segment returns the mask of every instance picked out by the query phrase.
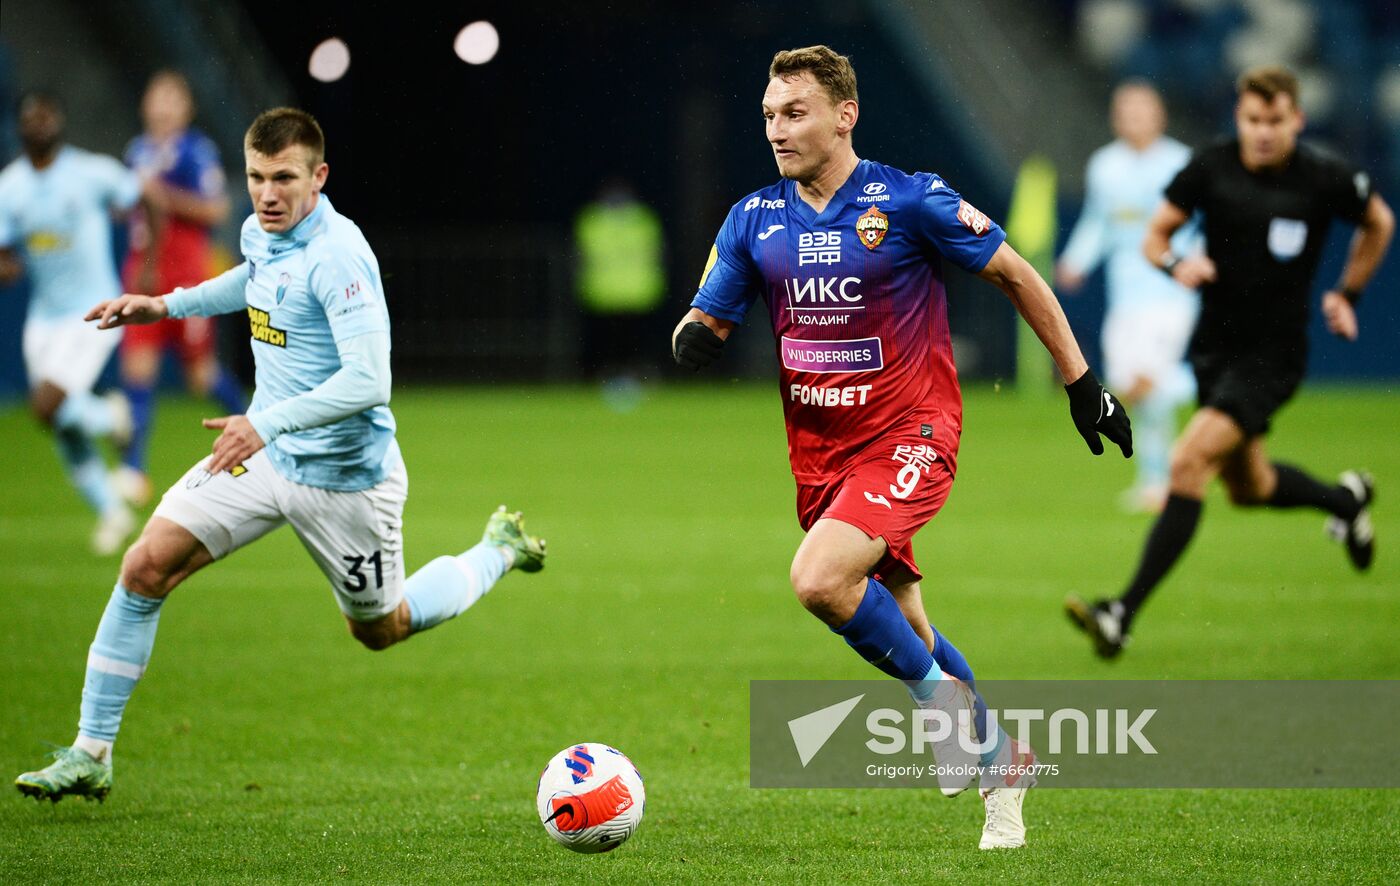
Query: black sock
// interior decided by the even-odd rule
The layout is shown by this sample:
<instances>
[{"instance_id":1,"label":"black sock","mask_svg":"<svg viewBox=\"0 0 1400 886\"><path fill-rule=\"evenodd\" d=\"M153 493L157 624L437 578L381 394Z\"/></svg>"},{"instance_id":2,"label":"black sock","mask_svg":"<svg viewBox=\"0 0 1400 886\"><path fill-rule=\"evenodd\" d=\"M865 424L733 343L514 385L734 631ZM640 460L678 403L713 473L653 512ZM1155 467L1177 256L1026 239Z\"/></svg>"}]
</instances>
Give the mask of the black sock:
<instances>
[{"instance_id":1,"label":"black sock","mask_svg":"<svg viewBox=\"0 0 1400 886\"><path fill-rule=\"evenodd\" d=\"M1359 504L1354 494L1348 489L1339 485L1326 485L1313 478L1297 467L1275 462L1277 477L1276 488L1267 504L1271 507L1286 508L1309 506L1322 510L1348 521L1354 518L1359 510Z\"/></svg>"},{"instance_id":2,"label":"black sock","mask_svg":"<svg viewBox=\"0 0 1400 886\"><path fill-rule=\"evenodd\" d=\"M1124 627L1126 631L1135 613L1155 587L1170 570L1185 550L1195 532L1202 510L1202 501L1171 493L1150 533L1136 574L1122 596L1121 601L1125 608Z\"/></svg>"}]
</instances>

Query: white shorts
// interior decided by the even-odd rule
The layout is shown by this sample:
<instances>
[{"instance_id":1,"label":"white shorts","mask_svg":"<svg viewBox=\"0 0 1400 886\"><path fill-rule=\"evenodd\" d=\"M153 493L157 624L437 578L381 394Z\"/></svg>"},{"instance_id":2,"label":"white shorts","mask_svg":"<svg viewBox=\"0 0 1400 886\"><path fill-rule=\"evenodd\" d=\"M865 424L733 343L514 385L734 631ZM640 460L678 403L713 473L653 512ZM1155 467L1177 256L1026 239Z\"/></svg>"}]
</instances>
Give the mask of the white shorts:
<instances>
[{"instance_id":1,"label":"white shorts","mask_svg":"<svg viewBox=\"0 0 1400 886\"><path fill-rule=\"evenodd\" d=\"M23 330L22 347L30 388L35 388L45 381L54 384L66 393L91 390L122 337L122 329L102 330L93 323L85 322L79 314L50 319L27 319Z\"/></svg>"},{"instance_id":2,"label":"white shorts","mask_svg":"<svg viewBox=\"0 0 1400 886\"><path fill-rule=\"evenodd\" d=\"M1183 305L1168 303L1112 308L1105 317L1102 331L1106 384L1120 395L1133 387L1138 378L1151 380L1154 389L1175 394L1174 399L1188 399L1193 389L1189 367L1185 363L1185 353L1195 324L1196 310L1189 302Z\"/></svg>"},{"instance_id":3,"label":"white shorts","mask_svg":"<svg viewBox=\"0 0 1400 886\"><path fill-rule=\"evenodd\" d=\"M341 611L354 621L374 621L396 610L403 596L402 513L407 493L407 474L402 462L380 483L364 491L340 492L299 484L280 475L263 449L247 460L236 474L226 471L215 476L206 472L207 457L193 467L165 493L154 513L191 531L217 561L288 522L330 583Z\"/></svg>"}]
</instances>

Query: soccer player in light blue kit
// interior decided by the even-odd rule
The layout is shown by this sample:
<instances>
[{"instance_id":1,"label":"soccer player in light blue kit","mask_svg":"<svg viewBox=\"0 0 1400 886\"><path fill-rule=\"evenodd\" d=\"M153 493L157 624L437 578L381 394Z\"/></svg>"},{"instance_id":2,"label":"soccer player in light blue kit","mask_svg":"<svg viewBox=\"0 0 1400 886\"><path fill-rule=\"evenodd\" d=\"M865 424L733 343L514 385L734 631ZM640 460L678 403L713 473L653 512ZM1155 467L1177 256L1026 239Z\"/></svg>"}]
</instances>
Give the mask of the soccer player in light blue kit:
<instances>
[{"instance_id":1,"label":"soccer player in light blue kit","mask_svg":"<svg viewBox=\"0 0 1400 886\"><path fill-rule=\"evenodd\" d=\"M23 333L23 353L30 389L30 404L37 418L52 430L70 480L99 518L91 539L94 552L105 557L116 553L137 525L134 516L112 489L105 463L95 443L107 436L121 444L130 433L130 412L120 393L101 399L91 391L121 336L104 334L84 322L83 315L94 299L112 298L121 292L112 254L111 213L129 211L143 195L139 179L114 159L63 144L65 116L60 101L51 95L31 91L19 103L19 131L25 152L0 172L0 286L27 274L32 292Z\"/></svg>"},{"instance_id":2,"label":"soccer player in light blue kit","mask_svg":"<svg viewBox=\"0 0 1400 886\"><path fill-rule=\"evenodd\" d=\"M545 543L525 532L521 515L500 509L490 517L481 542L458 556L440 556L404 581L401 519L408 484L390 409L389 323L377 260L356 224L338 213L321 191L328 174L321 128L308 113L283 107L258 116L244 137L248 188L256 212L242 227L243 264L201 285L161 297L128 294L96 305L86 316L103 329L163 319L247 311L256 366L256 391L249 413L204 421L205 427L221 431L209 455L168 490L138 540L126 553L120 575L89 652L77 740L43 770L20 775L15 784L26 795L57 800L68 793L104 799L112 784L111 753L124 708L149 659L164 598L190 574L288 522L329 581L353 636L370 649L383 649L466 611L512 567L533 573L544 567Z\"/></svg>"},{"instance_id":3,"label":"soccer player in light blue kit","mask_svg":"<svg viewBox=\"0 0 1400 886\"><path fill-rule=\"evenodd\" d=\"M1141 247L1149 218L1161 201L1164 188L1190 158L1190 148L1164 134L1167 115L1156 89L1142 81L1128 81L1114 91L1111 114L1116 140L1093 153L1087 166L1085 205L1057 267L1057 281L1063 290L1079 290L1088 274L1106 260L1107 311L1102 330L1106 381L1133 409L1138 464L1136 484L1124 493L1122 503L1126 511L1160 511L1167 492L1169 450L1175 433L1174 412L1195 394L1194 378L1183 358L1199 307L1197 295L1147 263ZM1178 252L1186 252L1196 233L1189 229L1178 234Z\"/></svg>"}]
</instances>

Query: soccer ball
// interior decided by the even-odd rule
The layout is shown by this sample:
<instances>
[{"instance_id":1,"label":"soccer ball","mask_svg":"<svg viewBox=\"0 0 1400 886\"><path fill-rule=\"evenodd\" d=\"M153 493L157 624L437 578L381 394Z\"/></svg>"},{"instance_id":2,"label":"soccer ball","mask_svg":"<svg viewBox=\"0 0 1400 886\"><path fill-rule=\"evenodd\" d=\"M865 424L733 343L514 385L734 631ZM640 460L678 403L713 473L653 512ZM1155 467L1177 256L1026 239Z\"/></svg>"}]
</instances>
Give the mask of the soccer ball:
<instances>
[{"instance_id":1,"label":"soccer ball","mask_svg":"<svg viewBox=\"0 0 1400 886\"><path fill-rule=\"evenodd\" d=\"M615 849L630 837L641 821L645 804L645 790L641 775L629 759L618 750L600 743L585 742L568 747L554 756L541 774L537 795L537 811L547 833L561 845L580 853L599 853Z\"/></svg>"}]
</instances>

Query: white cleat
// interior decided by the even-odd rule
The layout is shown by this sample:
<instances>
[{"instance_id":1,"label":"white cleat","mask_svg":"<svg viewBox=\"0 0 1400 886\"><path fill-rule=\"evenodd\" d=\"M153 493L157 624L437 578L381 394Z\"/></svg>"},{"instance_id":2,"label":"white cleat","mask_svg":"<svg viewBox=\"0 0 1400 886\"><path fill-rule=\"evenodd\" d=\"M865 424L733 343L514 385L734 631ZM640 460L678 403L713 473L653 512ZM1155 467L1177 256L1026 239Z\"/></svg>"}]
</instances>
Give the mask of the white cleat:
<instances>
[{"instance_id":1,"label":"white cleat","mask_svg":"<svg viewBox=\"0 0 1400 886\"><path fill-rule=\"evenodd\" d=\"M112 486L122 498L133 508L143 508L151 501L153 491L151 481L145 473L130 466L123 464L112 471L111 476Z\"/></svg>"},{"instance_id":2,"label":"white cleat","mask_svg":"<svg viewBox=\"0 0 1400 886\"><path fill-rule=\"evenodd\" d=\"M953 727L948 736L933 743L933 752L939 786L944 796L953 797L965 791L978 776L980 761L977 754L967 748L975 748L978 744L975 734L973 693L965 683L945 673L935 687L933 697L927 701L918 701L923 709L942 711L948 716ZM937 730L936 722L930 721L929 728Z\"/></svg>"},{"instance_id":3,"label":"white cleat","mask_svg":"<svg viewBox=\"0 0 1400 886\"><path fill-rule=\"evenodd\" d=\"M980 792L985 808L985 822L979 846L981 850L1023 848L1026 844L1022 808L1026 794L1036 781L1034 773L1035 755L1028 745L1012 740L1011 771L999 777L989 773Z\"/></svg>"},{"instance_id":4,"label":"white cleat","mask_svg":"<svg viewBox=\"0 0 1400 886\"><path fill-rule=\"evenodd\" d=\"M136 517L131 510L123 504L112 509L100 517L91 537L92 552L98 557L109 557L121 551L126 541L136 529Z\"/></svg>"}]
</instances>

